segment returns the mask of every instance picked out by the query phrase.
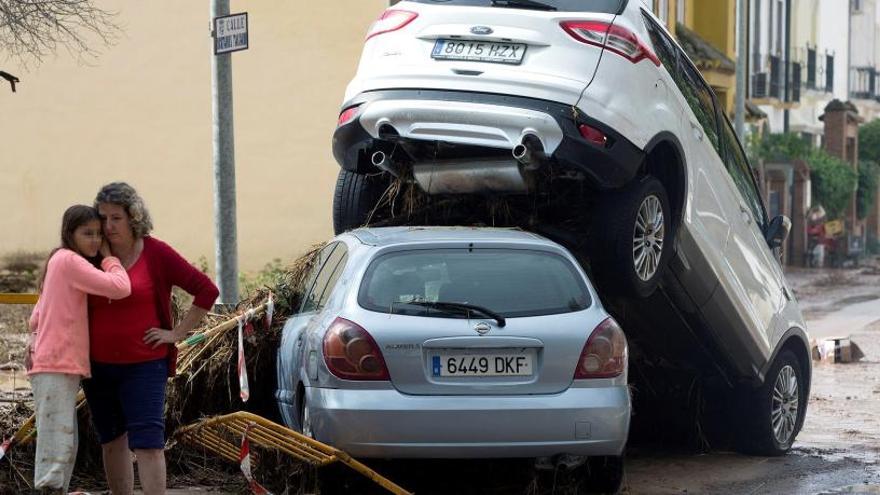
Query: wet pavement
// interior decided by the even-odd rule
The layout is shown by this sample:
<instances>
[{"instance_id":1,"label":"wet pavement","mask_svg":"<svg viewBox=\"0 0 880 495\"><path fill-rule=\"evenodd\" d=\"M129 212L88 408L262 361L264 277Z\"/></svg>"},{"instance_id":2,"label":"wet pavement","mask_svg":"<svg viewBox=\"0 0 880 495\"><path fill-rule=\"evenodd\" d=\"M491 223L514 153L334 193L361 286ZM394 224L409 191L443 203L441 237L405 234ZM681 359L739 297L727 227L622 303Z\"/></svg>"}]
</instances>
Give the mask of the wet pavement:
<instances>
[{"instance_id":1,"label":"wet pavement","mask_svg":"<svg viewBox=\"0 0 880 495\"><path fill-rule=\"evenodd\" d=\"M830 283L827 289L815 283L825 275L813 272L806 281L795 279L794 287L800 287L805 297L801 302L807 319L808 329L812 337L850 336L861 348L866 357L859 362L847 364L814 364L811 397L804 427L790 454L779 458L750 457L732 453L714 453L702 455L671 455L667 452L631 453L627 463L627 494L793 494L880 493L880 284L861 275L856 283L848 283L843 287Z\"/></svg>"}]
</instances>

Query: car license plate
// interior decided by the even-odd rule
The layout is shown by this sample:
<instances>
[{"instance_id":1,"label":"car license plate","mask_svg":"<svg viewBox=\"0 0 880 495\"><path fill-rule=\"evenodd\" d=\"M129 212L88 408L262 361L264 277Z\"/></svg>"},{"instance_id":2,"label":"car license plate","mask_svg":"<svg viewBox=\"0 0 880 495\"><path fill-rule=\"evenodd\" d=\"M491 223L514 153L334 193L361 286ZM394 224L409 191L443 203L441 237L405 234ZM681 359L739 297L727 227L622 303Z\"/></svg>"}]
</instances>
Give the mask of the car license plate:
<instances>
[{"instance_id":1,"label":"car license plate","mask_svg":"<svg viewBox=\"0 0 880 495\"><path fill-rule=\"evenodd\" d=\"M460 40L438 39L435 43L431 56L435 59L444 60L456 60L498 63L518 65L522 62L526 48L525 44Z\"/></svg>"},{"instance_id":2,"label":"car license plate","mask_svg":"<svg viewBox=\"0 0 880 495\"><path fill-rule=\"evenodd\" d=\"M510 351L473 353L466 354L456 353L432 355L432 372L433 376L445 377L452 376L458 377L463 376L529 376L533 374L533 353L529 351L509 350Z\"/></svg>"}]
</instances>

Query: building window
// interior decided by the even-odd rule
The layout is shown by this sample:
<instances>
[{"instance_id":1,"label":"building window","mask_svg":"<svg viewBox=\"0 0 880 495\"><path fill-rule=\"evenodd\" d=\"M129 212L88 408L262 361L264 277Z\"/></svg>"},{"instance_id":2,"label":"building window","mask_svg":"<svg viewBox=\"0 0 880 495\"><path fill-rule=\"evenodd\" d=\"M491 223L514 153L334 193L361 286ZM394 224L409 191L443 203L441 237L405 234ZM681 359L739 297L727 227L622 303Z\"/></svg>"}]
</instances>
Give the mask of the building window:
<instances>
[{"instance_id":1,"label":"building window","mask_svg":"<svg viewBox=\"0 0 880 495\"><path fill-rule=\"evenodd\" d=\"M677 5L677 11L676 18L677 22L682 24L686 24L686 0L678 0Z\"/></svg>"},{"instance_id":2,"label":"building window","mask_svg":"<svg viewBox=\"0 0 880 495\"><path fill-rule=\"evenodd\" d=\"M862 8L862 4L861 0L852 0L852 12L855 13L861 13Z\"/></svg>"}]
</instances>

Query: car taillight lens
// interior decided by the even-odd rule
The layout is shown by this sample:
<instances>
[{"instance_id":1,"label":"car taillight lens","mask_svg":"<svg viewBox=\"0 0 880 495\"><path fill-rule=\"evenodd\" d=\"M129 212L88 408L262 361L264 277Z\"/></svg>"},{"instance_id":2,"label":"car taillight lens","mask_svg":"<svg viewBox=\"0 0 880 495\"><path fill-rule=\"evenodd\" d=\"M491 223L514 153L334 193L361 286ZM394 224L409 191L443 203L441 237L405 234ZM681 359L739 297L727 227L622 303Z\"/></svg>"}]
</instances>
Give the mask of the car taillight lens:
<instances>
[{"instance_id":1,"label":"car taillight lens","mask_svg":"<svg viewBox=\"0 0 880 495\"><path fill-rule=\"evenodd\" d=\"M353 322L342 318L336 318L326 333L323 340L323 349L324 359L329 371L339 378L353 380L389 380L389 374L384 359L378 346L367 331Z\"/></svg>"},{"instance_id":2,"label":"car taillight lens","mask_svg":"<svg viewBox=\"0 0 880 495\"><path fill-rule=\"evenodd\" d=\"M580 124L578 128L581 135L584 139L597 145L603 147L607 145L608 138L603 132L595 128L585 124Z\"/></svg>"},{"instance_id":3,"label":"car taillight lens","mask_svg":"<svg viewBox=\"0 0 880 495\"><path fill-rule=\"evenodd\" d=\"M342 112L339 116L337 124L337 127L340 127L350 122L355 119L358 115L360 110L360 106L355 106L347 109Z\"/></svg>"},{"instance_id":4,"label":"car taillight lens","mask_svg":"<svg viewBox=\"0 0 880 495\"><path fill-rule=\"evenodd\" d=\"M660 61L652 49L644 43L630 30L620 26L600 21L565 21L559 24L570 36L581 42L605 48L626 58L632 62L637 63L644 59L648 59L657 66L660 66Z\"/></svg>"},{"instance_id":5,"label":"car taillight lens","mask_svg":"<svg viewBox=\"0 0 880 495\"><path fill-rule=\"evenodd\" d=\"M580 357L574 375L574 379L611 378L618 376L624 372L627 365L627 356L628 350L625 335L615 320L609 317L597 326L586 343Z\"/></svg>"},{"instance_id":6,"label":"car taillight lens","mask_svg":"<svg viewBox=\"0 0 880 495\"><path fill-rule=\"evenodd\" d=\"M366 36L366 40L378 35L398 30L402 28L414 20L418 15L417 13L404 10L390 9L383 12L380 16L370 27Z\"/></svg>"}]
</instances>

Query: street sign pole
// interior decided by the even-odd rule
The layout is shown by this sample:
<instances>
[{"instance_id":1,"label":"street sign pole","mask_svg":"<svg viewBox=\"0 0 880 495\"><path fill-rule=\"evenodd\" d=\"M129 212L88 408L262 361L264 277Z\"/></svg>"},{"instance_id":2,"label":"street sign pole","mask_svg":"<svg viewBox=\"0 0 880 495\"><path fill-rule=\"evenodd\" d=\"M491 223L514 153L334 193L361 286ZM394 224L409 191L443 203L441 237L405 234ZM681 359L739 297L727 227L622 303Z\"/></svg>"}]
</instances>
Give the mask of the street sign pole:
<instances>
[{"instance_id":1,"label":"street sign pole","mask_svg":"<svg viewBox=\"0 0 880 495\"><path fill-rule=\"evenodd\" d=\"M736 76L735 109L735 131L741 140L745 140L745 102L746 80L747 70L746 37L748 22L747 14L745 10L745 0L736 0L735 11L736 26L735 30L736 34Z\"/></svg>"},{"instance_id":2,"label":"street sign pole","mask_svg":"<svg viewBox=\"0 0 880 495\"><path fill-rule=\"evenodd\" d=\"M212 56L213 153L215 248L217 276L220 293L219 303L234 304L239 301L237 245L235 165L234 156L233 107L231 53L216 54L216 24L213 19L229 15L229 0L210 0L211 6L212 32L215 38Z\"/></svg>"}]
</instances>

